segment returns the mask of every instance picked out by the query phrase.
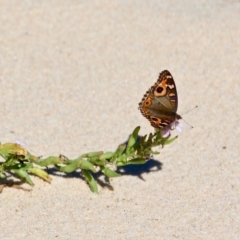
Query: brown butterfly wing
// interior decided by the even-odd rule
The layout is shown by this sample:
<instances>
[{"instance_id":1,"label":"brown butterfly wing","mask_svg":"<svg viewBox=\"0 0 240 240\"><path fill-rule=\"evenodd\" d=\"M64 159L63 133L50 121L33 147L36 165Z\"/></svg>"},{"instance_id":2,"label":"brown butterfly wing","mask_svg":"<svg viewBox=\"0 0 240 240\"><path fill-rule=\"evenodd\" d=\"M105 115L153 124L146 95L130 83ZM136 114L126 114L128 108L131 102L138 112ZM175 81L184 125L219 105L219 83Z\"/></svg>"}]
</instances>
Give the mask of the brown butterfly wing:
<instances>
[{"instance_id":1,"label":"brown butterfly wing","mask_svg":"<svg viewBox=\"0 0 240 240\"><path fill-rule=\"evenodd\" d=\"M172 76L169 71L165 70L161 72L157 82L147 91L142 100L139 104L139 108L144 117L148 119L153 127L158 128L163 128L169 125L177 119L181 119L181 116L176 113L178 105L178 100L176 86Z\"/></svg>"}]
</instances>

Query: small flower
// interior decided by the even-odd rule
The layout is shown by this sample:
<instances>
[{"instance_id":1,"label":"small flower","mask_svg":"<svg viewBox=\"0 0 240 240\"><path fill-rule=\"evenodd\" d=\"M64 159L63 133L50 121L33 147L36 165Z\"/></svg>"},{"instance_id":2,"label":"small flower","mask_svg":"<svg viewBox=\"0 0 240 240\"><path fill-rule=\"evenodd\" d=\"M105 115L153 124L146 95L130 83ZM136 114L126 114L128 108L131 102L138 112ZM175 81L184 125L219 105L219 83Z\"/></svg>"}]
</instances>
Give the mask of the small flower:
<instances>
[{"instance_id":1,"label":"small flower","mask_svg":"<svg viewBox=\"0 0 240 240\"><path fill-rule=\"evenodd\" d=\"M170 135L170 131L174 130L175 128L180 134L182 131L182 123L177 120L176 120L169 125L161 130L161 133L162 137L166 137Z\"/></svg>"},{"instance_id":2,"label":"small flower","mask_svg":"<svg viewBox=\"0 0 240 240\"><path fill-rule=\"evenodd\" d=\"M18 139L17 140L16 138L15 143L23 147L25 147L27 145L26 142L24 142Z\"/></svg>"},{"instance_id":3,"label":"small flower","mask_svg":"<svg viewBox=\"0 0 240 240\"><path fill-rule=\"evenodd\" d=\"M162 137L166 137L170 135L170 130L171 130L170 126L168 126L164 128L161 130L161 135Z\"/></svg>"},{"instance_id":4,"label":"small flower","mask_svg":"<svg viewBox=\"0 0 240 240\"><path fill-rule=\"evenodd\" d=\"M176 125L175 126L176 130L180 133L182 132L182 123L180 121L176 120L175 123Z\"/></svg>"}]
</instances>

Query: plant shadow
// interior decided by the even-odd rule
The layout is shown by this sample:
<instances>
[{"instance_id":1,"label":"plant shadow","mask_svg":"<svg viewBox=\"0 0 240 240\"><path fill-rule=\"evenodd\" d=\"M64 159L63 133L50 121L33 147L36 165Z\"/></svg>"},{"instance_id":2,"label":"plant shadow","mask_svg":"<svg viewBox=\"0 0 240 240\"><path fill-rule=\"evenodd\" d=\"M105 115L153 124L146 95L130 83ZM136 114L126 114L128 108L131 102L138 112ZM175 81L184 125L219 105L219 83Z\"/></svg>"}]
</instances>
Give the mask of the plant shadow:
<instances>
[{"instance_id":1,"label":"plant shadow","mask_svg":"<svg viewBox=\"0 0 240 240\"><path fill-rule=\"evenodd\" d=\"M127 175L136 176L142 180L144 180L144 177L143 179L142 174L147 173L158 171L160 171L162 168L162 163L154 159L149 159L146 163L137 165L129 165L118 167L117 166L116 172L122 175Z\"/></svg>"},{"instance_id":2,"label":"plant shadow","mask_svg":"<svg viewBox=\"0 0 240 240\"><path fill-rule=\"evenodd\" d=\"M7 187L9 187L19 189L26 191L30 191L33 189L30 189L26 187L25 188L26 183L20 180L17 180L13 179L6 177L8 178L2 179L0 179L0 193L2 193L3 189Z\"/></svg>"},{"instance_id":3,"label":"plant shadow","mask_svg":"<svg viewBox=\"0 0 240 240\"><path fill-rule=\"evenodd\" d=\"M148 159L144 164L134 164L116 167L115 171L123 176L126 175L135 176L144 181L146 180L141 176L145 173L147 173L159 171L162 169L162 163L152 158ZM85 181L85 177L81 174L81 170L79 169L71 173L63 173L56 169L57 168L51 167L53 168L48 168L44 170L49 174L56 176L67 178L77 178L81 179ZM110 183L110 179L104 175L101 171L96 172L92 172L90 171L95 180L100 186L104 188L108 188L109 190L113 190L113 188ZM137 142L139 142L142 137L142 136L138 135L136 143ZM129 138L127 140L120 145L127 145L128 143ZM131 135L128 136L130 137Z\"/></svg>"},{"instance_id":4,"label":"plant shadow","mask_svg":"<svg viewBox=\"0 0 240 240\"><path fill-rule=\"evenodd\" d=\"M117 167L115 171L123 176L126 175L135 176L144 181L145 181L142 175L145 173L147 173L159 171L162 169L162 163L154 159L150 159L143 164L133 165L129 165L118 167ZM48 168L44 170L48 173L48 174L60 177L67 178L77 178L81 179L85 181L85 179L81 173L81 170L78 170L71 173L63 173L59 171L55 168ZM92 175L96 181L100 186L104 188L108 188L110 190L114 190L112 186L111 187L110 179L104 175L101 171L97 171L99 172L91 172Z\"/></svg>"}]
</instances>

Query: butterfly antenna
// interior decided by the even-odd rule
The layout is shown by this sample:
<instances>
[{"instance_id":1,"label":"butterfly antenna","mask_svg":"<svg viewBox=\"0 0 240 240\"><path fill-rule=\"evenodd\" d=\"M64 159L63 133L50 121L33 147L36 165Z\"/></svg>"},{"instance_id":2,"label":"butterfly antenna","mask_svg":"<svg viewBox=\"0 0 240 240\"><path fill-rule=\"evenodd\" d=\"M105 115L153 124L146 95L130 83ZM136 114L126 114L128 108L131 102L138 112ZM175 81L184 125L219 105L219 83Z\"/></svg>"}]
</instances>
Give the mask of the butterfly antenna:
<instances>
[{"instance_id":1,"label":"butterfly antenna","mask_svg":"<svg viewBox=\"0 0 240 240\"><path fill-rule=\"evenodd\" d=\"M195 107L186 112L180 115L184 115L188 113L197 108L198 108L197 104Z\"/></svg>"},{"instance_id":2,"label":"butterfly antenna","mask_svg":"<svg viewBox=\"0 0 240 240\"><path fill-rule=\"evenodd\" d=\"M191 109L183 114L182 115L186 114L199 107L197 106L195 106L195 107ZM193 126L189 124L186 120L182 118L182 119L186 124L187 122L187 126L188 124L192 130Z\"/></svg>"},{"instance_id":3,"label":"butterfly antenna","mask_svg":"<svg viewBox=\"0 0 240 240\"><path fill-rule=\"evenodd\" d=\"M195 128L194 127L188 123L185 119L182 118L182 119L186 124L190 126L191 129Z\"/></svg>"}]
</instances>

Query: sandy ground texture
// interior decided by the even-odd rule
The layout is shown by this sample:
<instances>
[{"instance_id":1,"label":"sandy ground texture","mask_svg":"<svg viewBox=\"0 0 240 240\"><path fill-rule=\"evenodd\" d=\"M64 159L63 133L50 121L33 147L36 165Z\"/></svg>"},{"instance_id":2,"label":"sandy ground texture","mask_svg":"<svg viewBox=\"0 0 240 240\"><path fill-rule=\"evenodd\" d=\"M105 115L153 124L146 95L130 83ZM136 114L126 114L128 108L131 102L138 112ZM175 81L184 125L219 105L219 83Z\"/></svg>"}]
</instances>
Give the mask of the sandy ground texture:
<instances>
[{"instance_id":1,"label":"sandy ground texture","mask_svg":"<svg viewBox=\"0 0 240 240\"><path fill-rule=\"evenodd\" d=\"M178 113L195 128L191 129L183 122L183 131L175 142L160 150L161 154L155 157L155 166L140 166L128 171L121 177L111 180L114 191L99 187L99 194L93 194L83 180L77 175L66 177L54 175L51 185L33 176L35 187L29 192L12 188L5 188L0 196L1 239L165 239L232 239L237 240L240 236L240 149L239 145L240 127L240 1L197 1L184 0L176 1L115 1L98 0L34 1L0 1L0 122L1 143L13 142L17 139L27 143L27 149L37 156L64 155L73 158L90 151L111 151L124 141L136 126L141 125L141 134L146 134L154 130L138 110L138 105L143 95L156 81L160 71L167 69L172 73L178 89L179 101ZM200 107L187 114L183 114L196 105ZM161 169L155 167L162 164Z\"/></svg>"}]
</instances>

